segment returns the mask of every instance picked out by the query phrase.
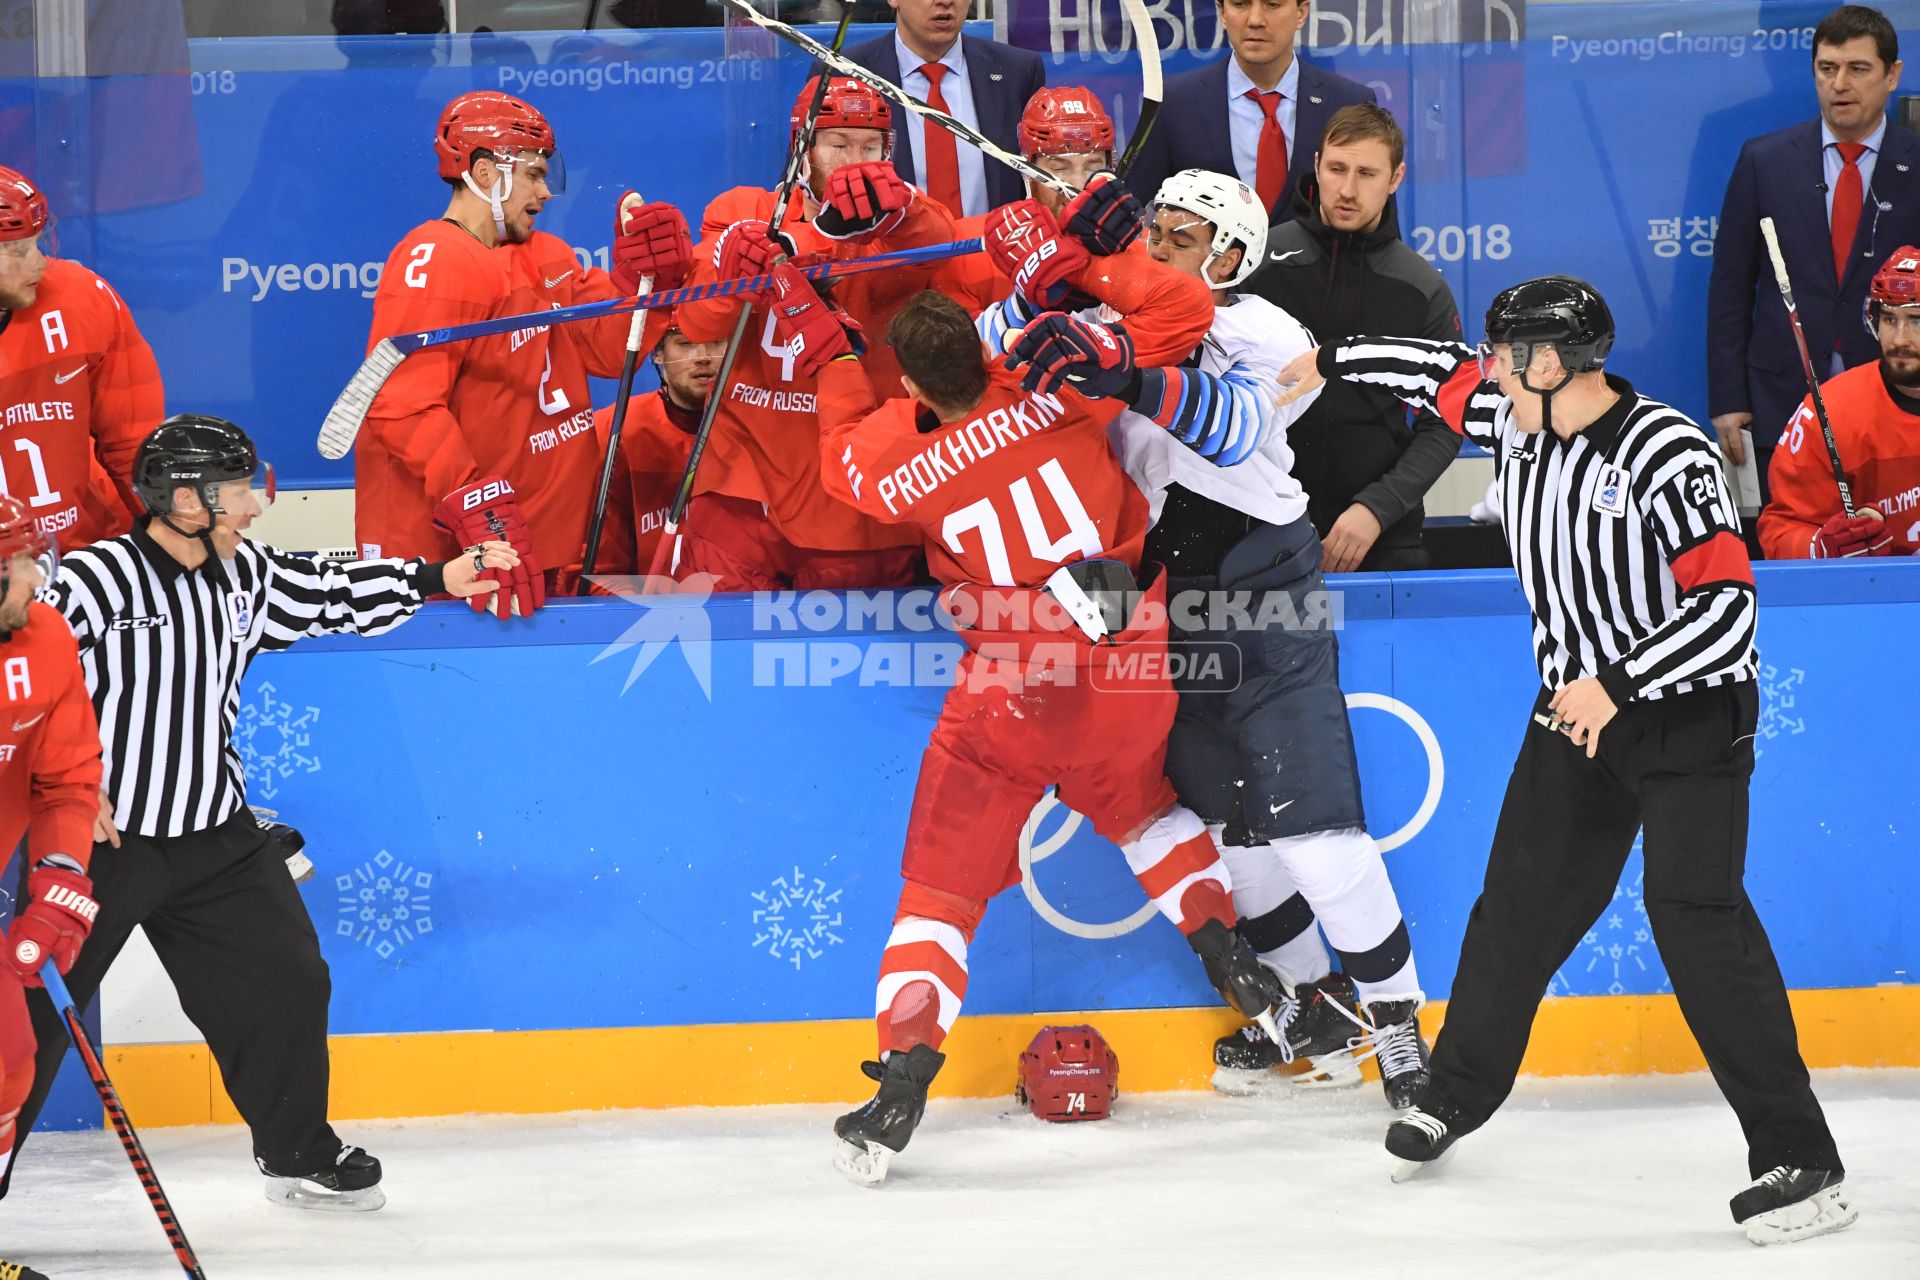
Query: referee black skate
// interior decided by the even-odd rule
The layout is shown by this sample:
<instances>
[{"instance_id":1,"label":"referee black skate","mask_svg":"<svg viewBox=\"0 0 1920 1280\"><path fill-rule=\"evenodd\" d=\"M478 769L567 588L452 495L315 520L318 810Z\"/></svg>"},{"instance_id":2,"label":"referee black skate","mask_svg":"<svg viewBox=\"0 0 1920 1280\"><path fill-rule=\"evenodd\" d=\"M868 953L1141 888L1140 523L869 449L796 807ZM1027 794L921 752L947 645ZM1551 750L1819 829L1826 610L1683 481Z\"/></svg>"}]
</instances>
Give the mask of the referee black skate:
<instances>
[{"instance_id":1,"label":"referee black skate","mask_svg":"<svg viewBox=\"0 0 1920 1280\"><path fill-rule=\"evenodd\" d=\"M143 926L189 1017L204 1034L235 1106L248 1124L269 1200L300 1207L371 1210L384 1204L379 1161L340 1140L327 1121L329 973L279 842L244 805L244 770L231 742L243 675L257 652L284 650L302 637L331 633L377 634L401 623L435 592L472 597L496 586L480 573L513 566L515 555L505 542L488 542L443 565L392 559L334 566L250 542L244 532L271 498L271 474L240 427L218 418L182 414L160 424L139 449L132 478L149 512L130 533L65 556L56 579L56 602L75 633L103 744L103 786L91 870L100 916L66 979L83 1009L135 926ZM39 1048L32 1091L18 1119L12 1155L17 1158L64 1055L67 1038L44 990L27 992Z\"/></svg>"},{"instance_id":2,"label":"referee black skate","mask_svg":"<svg viewBox=\"0 0 1920 1280\"><path fill-rule=\"evenodd\" d=\"M1479 353L1454 343L1362 337L1300 357L1281 376L1303 394L1329 376L1377 384L1431 410L1496 455L1505 534L1533 616L1533 641L1542 681L1496 828L1481 895L1473 908L1425 1096L1387 1131L1398 1182L1487 1121L1511 1091L1546 984L1611 898L1638 829L1644 828L1645 906L1683 1014L1748 1141L1751 1183L1729 1206L1755 1244L1787 1242L1845 1227L1858 1215L1842 1191L1843 1167L1800 1055L1787 993L1767 936L1743 885L1757 699L1754 643L1757 607L1751 569L1711 437L1683 415L1601 370L1615 334L1607 304L1586 282L1550 276L1513 287L1493 300Z\"/></svg>"}]
</instances>

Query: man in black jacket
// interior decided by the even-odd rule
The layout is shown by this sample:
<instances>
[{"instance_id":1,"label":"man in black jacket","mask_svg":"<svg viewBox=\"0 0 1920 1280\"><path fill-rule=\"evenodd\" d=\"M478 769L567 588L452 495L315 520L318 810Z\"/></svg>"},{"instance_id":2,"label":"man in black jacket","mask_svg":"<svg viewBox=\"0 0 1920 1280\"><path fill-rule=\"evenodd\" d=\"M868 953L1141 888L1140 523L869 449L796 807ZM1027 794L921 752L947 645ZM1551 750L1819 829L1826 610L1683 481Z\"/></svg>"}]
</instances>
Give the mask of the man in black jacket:
<instances>
[{"instance_id":1,"label":"man in black jacket","mask_svg":"<svg viewBox=\"0 0 1920 1280\"><path fill-rule=\"evenodd\" d=\"M1313 173L1296 191L1293 220L1269 233L1267 264L1245 287L1286 310L1324 343L1364 334L1458 341L1461 330L1453 295L1441 275L1401 240L1391 197L1405 176L1403 136L1391 113L1360 103L1335 112L1321 140ZM1429 563L1422 541L1425 495L1457 455L1461 439L1433 414L1421 411L1409 423L1407 406L1385 389L1332 382L1288 434L1295 456L1294 474L1308 491L1310 519L1323 538L1326 568L1333 572L1421 569Z\"/></svg>"}]
</instances>

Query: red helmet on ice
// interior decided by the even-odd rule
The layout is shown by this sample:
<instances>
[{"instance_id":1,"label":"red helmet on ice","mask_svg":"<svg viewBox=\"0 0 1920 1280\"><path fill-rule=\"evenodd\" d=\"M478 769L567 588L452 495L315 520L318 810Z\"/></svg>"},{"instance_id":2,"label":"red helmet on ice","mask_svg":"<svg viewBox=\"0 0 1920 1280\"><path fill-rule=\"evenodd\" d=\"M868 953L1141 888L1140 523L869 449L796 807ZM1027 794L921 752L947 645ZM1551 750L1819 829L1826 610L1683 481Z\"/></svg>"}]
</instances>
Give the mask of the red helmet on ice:
<instances>
[{"instance_id":1,"label":"red helmet on ice","mask_svg":"<svg viewBox=\"0 0 1920 1280\"><path fill-rule=\"evenodd\" d=\"M0 242L35 238L49 224L50 216L46 198L26 176L12 169L0 165Z\"/></svg>"},{"instance_id":2,"label":"red helmet on ice","mask_svg":"<svg viewBox=\"0 0 1920 1280\"><path fill-rule=\"evenodd\" d=\"M1109 1115L1118 1091L1118 1056L1093 1027L1081 1025L1043 1028L1020 1055L1016 1097L1041 1119L1054 1122L1104 1119Z\"/></svg>"},{"instance_id":3,"label":"red helmet on ice","mask_svg":"<svg viewBox=\"0 0 1920 1280\"><path fill-rule=\"evenodd\" d=\"M531 105L508 94L492 91L475 91L454 98L443 111L436 128L434 147L440 177L457 181L471 168L477 152L485 151L497 159L511 159L513 153L532 150L549 156L554 174L558 171L555 135L545 116ZM549 185L558 191L557 178L550 176Z\"/></svg>"},{"instance_id":4,"label":"red helmet on ice","mask_svg":"<svg viewBox=\"0 0 1920 1280\"><path fill-rule=\"evenodd\" d=\"M1022 155L1028 159L1042 155L1080 154L1112 150L1114 146L1113 125L1098 97L1089 89L1077 87L1042 88L1031 97L1022 114L1018 128L1018 140Z\"/></svg>"},{"instance_id":5,"label":"red helmet on ice","mask_svg":"<svg viewBox=\"0 0 1920 1280\"><path fill-rule=\"evenodd\" d=\"M881 130L884 135L883 159L891 159L893 143L891 108L887 100L867 85L850 77L830 76L815 126L816 131L833 128L864 128ZM797 97L790 113L790 141L797 136L811 106L818 82L818 76L808 79Z\"/></svg>"}]
</instances>

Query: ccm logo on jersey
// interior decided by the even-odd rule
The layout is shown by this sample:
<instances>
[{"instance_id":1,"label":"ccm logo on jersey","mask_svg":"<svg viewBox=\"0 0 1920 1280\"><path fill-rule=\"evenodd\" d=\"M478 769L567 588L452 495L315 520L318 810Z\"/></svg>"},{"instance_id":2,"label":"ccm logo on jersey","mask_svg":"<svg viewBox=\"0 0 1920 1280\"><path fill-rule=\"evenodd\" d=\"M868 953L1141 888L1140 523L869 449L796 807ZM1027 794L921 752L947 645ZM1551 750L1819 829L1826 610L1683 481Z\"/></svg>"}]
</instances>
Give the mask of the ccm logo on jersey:
<instances>
[{"instance_id":1,"label":"ccm logo on jersey","mask_svg":"<svg viewBox=\"0 0 1920 1280\"><path fill-rule=\"evenodd\" d=\"M141 630L170 625L167 615L156 616L134 617L115 619L110 625L110 631L126 631Z\"/></svg>"},{"instance_id":2,"label":"ccm logo on jersey","mask_svg":"<svg viewBox=\"0 0 1920 1280\"><path fill-rule=\"evenodd\" d=\"M510 483L504 480L498 480L488 484L465 495L462 505L463 510L471 510L485 503L491 502L503 496L512 496L514 491Z\"/></svg>"}]
</instances>

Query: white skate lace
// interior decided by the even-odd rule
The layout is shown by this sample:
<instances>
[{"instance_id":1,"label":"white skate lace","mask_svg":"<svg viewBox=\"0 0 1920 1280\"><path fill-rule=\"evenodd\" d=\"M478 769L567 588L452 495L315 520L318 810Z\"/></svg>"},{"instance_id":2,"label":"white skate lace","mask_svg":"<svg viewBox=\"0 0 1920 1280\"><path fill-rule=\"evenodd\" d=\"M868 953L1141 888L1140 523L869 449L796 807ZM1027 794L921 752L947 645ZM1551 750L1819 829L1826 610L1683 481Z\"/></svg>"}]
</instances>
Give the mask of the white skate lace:
<instances>
[{"instance_id":1,"label":"white skate lace","mask_svg":"<svg viewBox=\"0 0 1920 1280\"><path fill-rule=\"evenodd\" d=\"M1448 1131L1447 1125L1436 1117L1415 1107L1408 1110L1395 1120L1395 1125L1406 1125L1419 1129L1436 1143L1445 1138Z\"/></svg>"},{"instance_id":2,"label":"white skate lace","mask_svg":"<svg viewBox=\"0 0 1920 1280\"><path fill-rule=\"evenodd\" d=\"M1793 1170L1787 1166L1778 1166L1764 1174L1754 1182L1753 1187L1772 1187L1784 1183L1791 1177Z\"/></svg>"},{"instance_id":3,"label":"white skate lace","mask_svg":"<svg viewBox=\"0 0 1920 1280\"><path fill-rule=\"evenodd\" d=\"M1378 1057L1383 1076L1390 1077L1420 1068L1417 1021L1411 1016L1404 1022L1380 1028L1346 1005L1344 1001L1322 996L1343 1016L1361 1030L1361 1034L1350 1038L1342 1055L1357 1065L1370 1057Z\"/></svg>"},{"instance_id":4,"label":"white skate lace","mask_svg":"<svg viewBox=\"0 0 1920 1280\"><path fill-rule=\"evenodd\" d=\"M1300 1011L1299 1001L1293 994L1284 994L1272 1011L1275 1024L1282 1034L1277 1042L1283 1064L1293 1062L1295 1056L1286 1033ZM1245 1025L1241 1030L1242 1036L1251 1043L1273 1042L1259 1023Z\"/></svg>"}]
</instances>

